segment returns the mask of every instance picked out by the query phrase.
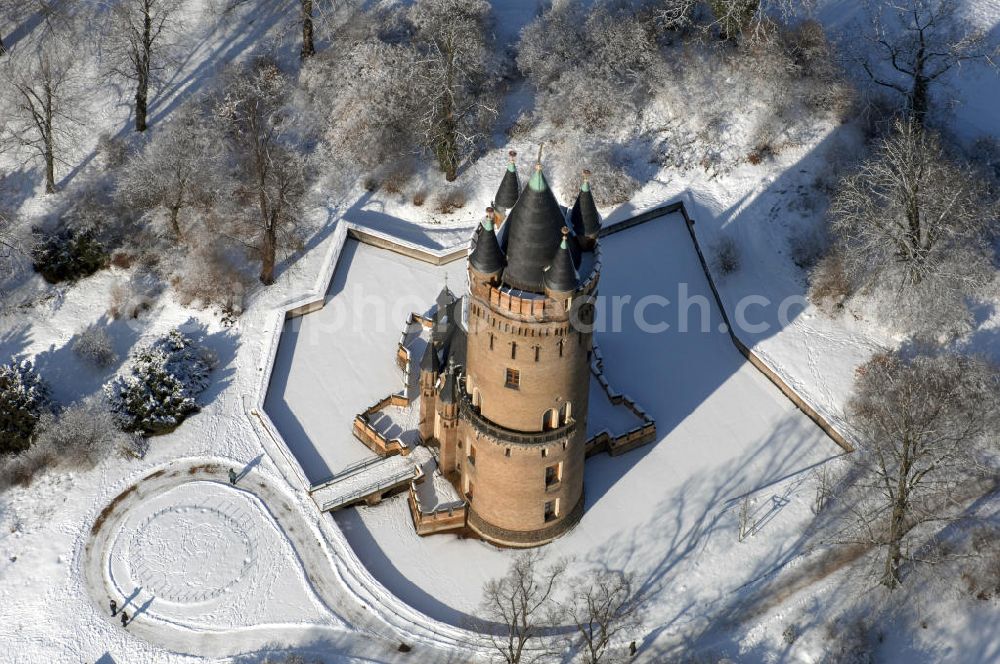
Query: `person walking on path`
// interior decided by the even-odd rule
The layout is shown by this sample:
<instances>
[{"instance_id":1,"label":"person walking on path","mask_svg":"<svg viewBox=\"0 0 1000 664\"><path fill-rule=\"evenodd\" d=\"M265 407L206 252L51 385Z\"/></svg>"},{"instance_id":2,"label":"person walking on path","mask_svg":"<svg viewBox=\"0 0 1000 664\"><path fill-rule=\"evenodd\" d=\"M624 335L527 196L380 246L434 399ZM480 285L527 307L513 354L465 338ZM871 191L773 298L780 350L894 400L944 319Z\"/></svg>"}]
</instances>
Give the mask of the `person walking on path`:
<instances>
[{"instance_id":1,"label":"person walking on path","mask_svg":"<svg viewBox=\"0 0 1000 664\"><path fill-rule=\"evenodd\" d=\"M128 613L123 610L121 613L121 623L123 628L127 627L129 621L128 618Z\"/></svg>"},{"instance_id":2,"label":"person walking on path","mask_svg":"<svg viewBox=\"0 0 1000 664\"><path fill-rule=\"evenodd\" d=\"M229 477L229 481L231 485L235 486L237 482L237 475L233 469L229 467L228 473Z\"/></svg>"},{"instance_id":3,"label":"person walking on path","mask_svg":"<svg viewBox=\"0 0 1000 664\"><path fill-rule=\"evenodd\" d=\"M112 618L116 615L117 611L117 604L116 600L112 599L111 599L109 603Z\"/></svg>"}]
</instances>

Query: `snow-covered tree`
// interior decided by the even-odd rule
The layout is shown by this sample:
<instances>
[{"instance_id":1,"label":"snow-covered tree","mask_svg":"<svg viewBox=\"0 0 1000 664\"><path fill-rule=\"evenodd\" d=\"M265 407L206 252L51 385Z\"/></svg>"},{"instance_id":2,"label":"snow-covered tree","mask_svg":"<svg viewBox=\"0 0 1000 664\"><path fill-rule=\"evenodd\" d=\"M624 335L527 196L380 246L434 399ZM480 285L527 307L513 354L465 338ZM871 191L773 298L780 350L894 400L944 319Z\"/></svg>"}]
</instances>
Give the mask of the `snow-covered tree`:
<instances>
[{"instance_id":1,"label":"snow-covered tree","mask_svg":"<svg viewBox=\"0 0 1000 664\"><path fill-rule=\"evenodd\" d=\"M31 252L35 270L39 273L50 283L58 283L64 281L74 281L88 276L109 266L109 254L92 229L77 230L72 228L67 228L49 235L41 234Z\"/></svg>"},{"instance_id":2,"label":"snow-covered tree","mask_svg":"<svg viewBox=\"0 0 1000 664\"><path fill-rule=\"evenodd\" d=\"M965 297L979 293L993 279L992 251L987 240L988 225L994 217L984 183L972 170L951 160L937 137L913 122L901 122L878 146L874 155L841 182L831 204L830 214L843 269L856 290L873 289L890 295L895 304L889 317L900 320L920 331L932 332L943 320L961 321L966 318Z\"/></svg>"},{"instance_id":3,"label":"snow-covered tree","mask_svg":"<svg viewBox=\"0 0 1000 664\"><path fill-rule=\"evenodd\" d=\"M610 650L613 643L639 630L641 624L638 601L634 595L632 575L611 570L600 570L577 578L569 585L574 589L562 606L561 617L575 628L575 645L581 656L581 660L589 664L599 664L606 661L620 661L624 658L614 658Z\"/></svg>"},{"instance_id":4,"label":"snow-covered tree","mask_svg":"<svg viewBox=\"0 0 1000 664\"><path fill-rule=\"evenodd\" d=\"M459 162L489 133L489 120L497 116L497 107L489 95L494 69L492 46L488 38L487 28L491 20L491 4L485 0L416 0L407 16L415 29L414 44L418 50L413 82L419 84L419 97L423 99L421 125L424 147L433 154L447 181L456 179Z\"/></svg>"},{"instance_id":5,"label":"snow-covered tree","mask_svg":"<svg viewBox=\"0 0 1000 664\"><path fill-rule=\"evenodd\" d=\"M414 119L422 115L419 97L412 93L412 72L416 66L414 51L404 45L386 43L376 38L367 37L354 44L327 49L307 64L303 74L314 97L314 103L331 123L325 137L331 157L344 163L350 171L359 167L368 171L397 160L420 150Z\"/></svg>"},{"instance_id":6,"label":"snow-covered tree","mask_svg":"<svg viewBox=\"0 0 1000 664\"><path fill-rule=\"evenodd\" d=\"M1000 428L1000 375L995 367L979 359L950 354L904 357L897 353L880 353L858 369L854 392L848 404L851 424L859 439L858 449L851 458L858 477L851 493L840 502L849 506L847 540L878 547L880 564L879 581L890 589L902 582L901 568L908 557L907 536L915 526L933 520L941 520L953 513L964 493L964 482L986 471L984 449L997 447ZM988 471L995 476L997 469L993 464Z\"/></svg>"},{"instance_id":7,"label":"snow-covered tree","mask_svg":"<svg viewBox=\"0 0 1000 664\"><path fill-rule=\"evenodd\" d=\"M166 50L171 40L171 33L175 31L182 0L109 0L110 6L106 35L104 42L108 50L110 71L122 78L133 83L135 87L135 129L140 132L146 130L150 89L156 76L168 66L169 60Z\"/></svg>"},{"instance_id":8,"label":"snow-covered tree","mask_svg":"<svg viewBox=\"0 0 1000 664\"><path fill-rule=\"evenodd\" d=\"M43 413L51 409L50 393L48 385L38 374L30 361L22 360L0 365L0 455L23 451L31 446L37 425Z\"/></svg>"},{"instance_id":9,"label":"snow-covered tree","mask_svg":"<svg viewBox=\"0 0 1000 664\"><path fill-rule=\"evenodd\" d=\"M613 126L635 124L634 117L648 87L645 74L657 53L651 25L629 9L604 3L591 8L579 4L567 3L554 6L523 29L518 45L517 66L526 74L538 93L536 104L543 119L558 127L562 126L592 132Z\"/></svg>"},{"instance_id":10,"label":"snow-covered tree","mask_svg":"<svg viewBox=\"0 0 1000 664\"><path fill-rule=\"evenodd\" d=\"M105 387L105 393L121 427L127 431L153 435L171 432L190 415L198 411L197 397L208 385L213 363L207 353L178 330L173 331L136 352L130 360L126 369Z\"/></svg>"},{"instance_id":11,"label":"snow-covered tree","mask_svg":"<svg viewBox=\"0 0 1000 664\"><path fill-rule=\"evenodd\" d=\"M263 61L235 71L228 82L216 112L233 144L241 190L238 195L253 212L246 215L242 241L261 258L260 281L266 285L274 282L278 254L292 247L302 226L301 203L305 190L306 178L304 161L299 151L286 145L292 131L286 105L290 88L287 79L274 63Z\"/></svg>"},{"instance_id":12,"label":"snow-covered tree","mask_svg":"<svg viewBox=\"0 0 1000 664\"><path fill-rule=\"evenodd\" d=\"M875 48L857 48L861 66L874 84L904 96L906 111L917 122L923 124L930 107L932 86L940 82L943 76L963 63L976 60L990 62L997 52L997 46L990 43L986 32L972 26L966 19L959 2L955 0L891 0L870 5L871 26L866 37Z\"/></svg>"},{"instance_id":13,"label":"snow-covered tree","mask_svg":"<svg viewBox=\"0 0 1000 664\"><path fill-rule=\"evenodd\" d=\"M226 167L223 158L225 149L216 132L210 125L198 106L191 104L180 108L168 122L161 127L142 151L130 160L118 183L118 198L133 208L147 209L158 208L166 212L168 224L176 239L184 238L181 213L193 207L210 205L216 198L223 184Z\"/></svg>"},{"instance_id":14,"label":"snow-covered tree","mask_svg":"<svg viewBox=\"0 0 1000 664\"><path fill-rule=\"evenodd\" d=\"M55 193L57 163L65 163L65 152L77 140L83 122L80 105L82 100L82 82L78 54L72 45L57 32L51 32L37 43L26 42L11 50L2 63L2 74L9 99L7 122L2 127L4 143L24 149L30 157L40 160L44 168L46 193Z\"/></svg>"},{"instance_id":15,"label":"snow-covered tree","mask_svg":"<svg viewBox=\"0 0 1000 664\"><path fill-rule=\"evenodd\" d=\"M536 548L517 555L504 577L488 581L484 586L483 597L478 615L484 622L482 630L489 646L507 664L517 664L529 658L529 654L525 652L528 644L539 637L545 628L553 622L557 612L555 601L566 567L565 561L560 561L544 567L544 555Z\"/></svg>"}]
</instances>

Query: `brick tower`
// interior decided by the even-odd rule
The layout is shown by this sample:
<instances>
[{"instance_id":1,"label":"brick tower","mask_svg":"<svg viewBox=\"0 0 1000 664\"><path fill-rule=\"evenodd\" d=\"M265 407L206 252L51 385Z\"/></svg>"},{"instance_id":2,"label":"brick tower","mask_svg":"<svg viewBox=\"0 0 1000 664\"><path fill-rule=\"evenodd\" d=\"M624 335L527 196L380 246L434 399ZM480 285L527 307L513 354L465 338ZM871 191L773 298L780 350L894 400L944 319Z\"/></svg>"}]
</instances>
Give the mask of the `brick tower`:
<instances>
[{"instance_id":1,"label":"brick tower","mask_svg":"<svg viewBox=\"0 0 1000 664\"><path fill-rule=\"evenodd\" d=\"M459 403L454 457L441 464L467 499L467 526L484 539L503 546L524 547L540 545L557 537L581 519L584 505L584 464L592 340L590 327L600 268L597 243L599 224L586 181L581 191L588 200L578 202L569 223L546 181L540 164L536 164L529 182L517 198L498 237L490 214L483 222L470 257L464 378L443 389Z\"/></svg>"}]
</instances>

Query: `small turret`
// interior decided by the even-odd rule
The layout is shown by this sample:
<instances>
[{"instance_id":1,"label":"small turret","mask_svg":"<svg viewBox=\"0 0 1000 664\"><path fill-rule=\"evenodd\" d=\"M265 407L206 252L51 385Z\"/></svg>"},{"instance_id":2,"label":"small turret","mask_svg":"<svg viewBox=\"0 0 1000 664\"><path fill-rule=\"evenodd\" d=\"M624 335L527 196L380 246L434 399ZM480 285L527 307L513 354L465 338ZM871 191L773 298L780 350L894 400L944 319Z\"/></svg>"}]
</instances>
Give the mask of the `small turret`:
<instances>
[{"instance_id":1,"label":"small turret","mask_svg":"<svg viewBox=\"0 0 1000 664\"><path fill-rule=\"evenodd\" d=\"M570 217L573 228L576 234L584 248L590 248L595 243L599 233L601 224L601 219L596 207L591 190L589 181L591 173L588 169L582 172L583 179L579 193L572 209Z\"/></svg>"},{"instance_id":2,"label":"small turret","mask_svg":"<svg viewBox=\"0 0 1000 664\"><path fill-rule=\"evenodd\" d=\"M469 261L472 268L483 275L492 278L498 278L506 265L506 257L501 249L494 230L494 219L491 208L487 208L487 213L482 222L475 248L470 255Z\"/></svg>"},{"instance_id":3,"label":"small turret","mask_svg":"<svg viewBox=\"0 0 1000 664\"><path fill-rule=\"evenodd\" d=\"M456 374L454 362L450 360L445 374L445 378L440 391L439 399L442 404L451 404L456 403L457 393L456 386L457 388Z\"/></svg>"},{"instance_id":4,"label":"small turret","mask_svg":"<svg viewBox=\"0 0 1000 664\"><path fill-rule=\"evenodd\" d=\"M563 226L562 233L562 240L552 262L545 270L543 277L546 293L550 295L555 294L564 295L575 291L579 283L579 278L569 245L569 229Z\"/></svg>"},{"instance_id":5,"label":"small turret","mask_svg":"<svg viewBox=\"0 0 1000 664\"><path fill-rule=\"evenodd\" d=\"M429 342L426 347L425 351L421 360L420 367L421 373L438 374L440 368L439 364L438 351L434 343Z\"/></svg>"},{"instance_id":6,"label":"small turret","mask_svg":"<svg viewBox=\"0 0 1000 664\"><path fill-rule=\"evenodd\" d=\"M508 210L514 207L520 193L520 184L515 162L517 153L512 150L508 153L508 161L505 173L496 194L494 201L495 206Z\"/></svg>"}]
</instances>

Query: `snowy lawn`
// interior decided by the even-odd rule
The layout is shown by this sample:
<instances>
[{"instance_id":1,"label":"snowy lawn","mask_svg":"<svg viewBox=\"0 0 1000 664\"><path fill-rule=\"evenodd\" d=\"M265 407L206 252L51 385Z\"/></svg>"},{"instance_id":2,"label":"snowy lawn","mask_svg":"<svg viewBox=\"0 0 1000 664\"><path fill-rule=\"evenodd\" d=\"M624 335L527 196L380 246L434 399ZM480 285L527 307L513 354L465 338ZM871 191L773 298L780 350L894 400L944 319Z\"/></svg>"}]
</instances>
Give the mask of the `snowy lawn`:
<instances>
[{"instance_id":1,"label":"snowy lawn","mask_svg":"<svg viewBox=\"0 0 1000 664\"><path fill-rule=\"evenodd\" d=\"M265 406L267 411L313 484L324 479L348 464L374 455L351 434L354 417L378 400L403 388L402 373L395 362L396 347L406 318L411 312L427 312L447 278L451 288L459 293L466 289L465 261L460 260L440 268L350 240L345 245L327 295L327 305L321 310L285 323Z\"/></svg>"},{"instance_id":2,"label":"snowy lawn","mask_svg":"<svg viewBox=\"0 0 1000 664\"><path fill-rule=\"evenodd\" d=\"M671 329L653 335L639 331L632 308L624 306L620 331L598 332L609 381L643 405L657 421L660 438L654 444L616 458L600 455L588 461L586 481L587 511L578 527L548 547L552 556L573 556L577 572L592 564L635 572L646 607L647 629L663 630L708 613L707 607L796 553L796 538L808 518L812 494L806 471L841 450L737 353L727 336L717 331L722 317L709 306L710 332L678 332L675 306L648 307L647 322L670 322ZM376 507L344 510L335 517L362 560L388 589L412 606L436 618L459 623L474 613L483 582L504 572L513 552L449 536L418 537L413 531L404 497L396 497ZM634 302L645 295L665 295L672 301L678 283L687 283L691 296L710 294L682 220L674 215L604 239L601 291L605 296L630 295ZM757 536L737 544L739 502L746 492L753 492L751 512ZM361 445L347 436L342 438L354 448Z\"/></svg>"}]
</instances>

